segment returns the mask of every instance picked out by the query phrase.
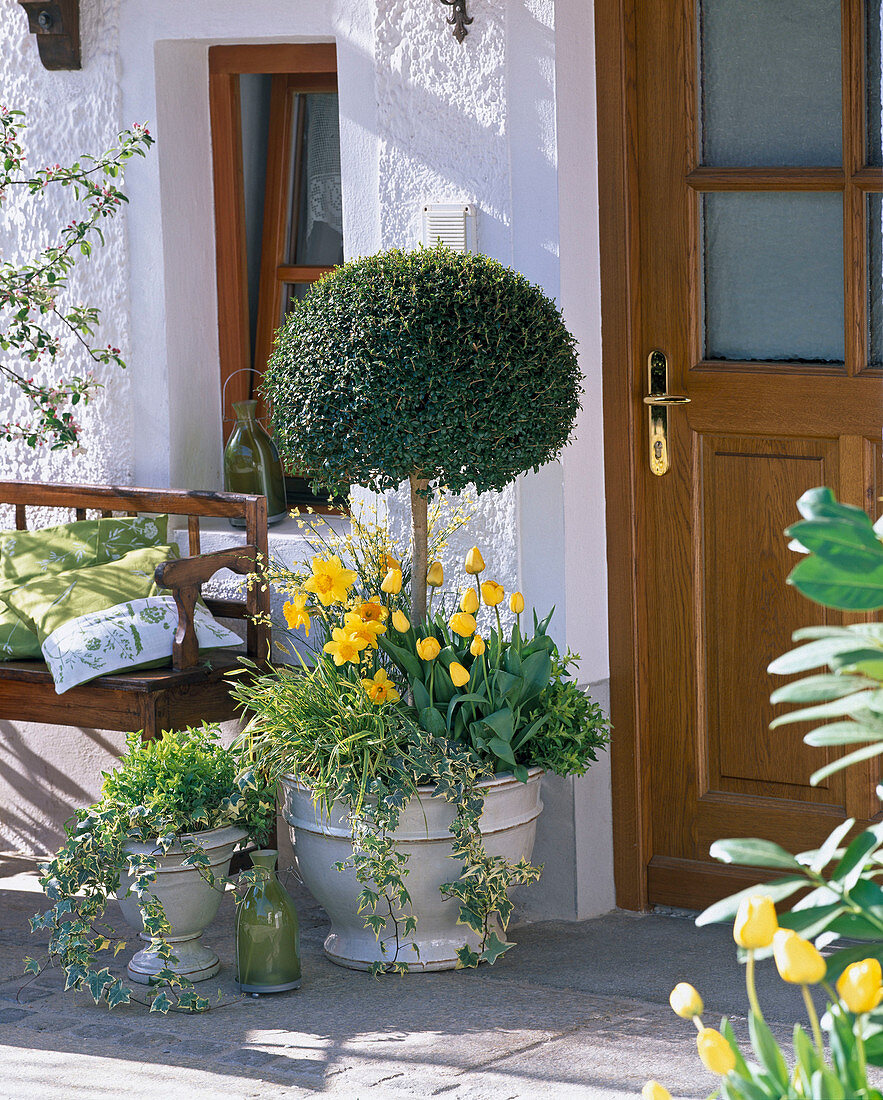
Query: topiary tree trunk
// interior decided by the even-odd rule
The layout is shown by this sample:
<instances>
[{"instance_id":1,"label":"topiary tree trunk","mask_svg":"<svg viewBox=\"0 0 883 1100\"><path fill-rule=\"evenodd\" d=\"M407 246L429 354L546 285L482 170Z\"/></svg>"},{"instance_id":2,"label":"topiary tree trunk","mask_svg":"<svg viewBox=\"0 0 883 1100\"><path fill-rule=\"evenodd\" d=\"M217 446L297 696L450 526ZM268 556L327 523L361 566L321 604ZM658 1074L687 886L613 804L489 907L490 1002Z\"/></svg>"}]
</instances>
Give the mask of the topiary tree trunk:
<instances>
[{"instance_id":1,"label":"topiary tree trunk","mask_svg":"<svg viewBox=\"0 0 883 1100\"><path fill-rule=\"evenodd\" d=\"M412 548L411 575L411 604L412 618L416 624L426 619L428 552L428 480L418 472L410 475L411 534Z\"/></svg>"}]
</instances>

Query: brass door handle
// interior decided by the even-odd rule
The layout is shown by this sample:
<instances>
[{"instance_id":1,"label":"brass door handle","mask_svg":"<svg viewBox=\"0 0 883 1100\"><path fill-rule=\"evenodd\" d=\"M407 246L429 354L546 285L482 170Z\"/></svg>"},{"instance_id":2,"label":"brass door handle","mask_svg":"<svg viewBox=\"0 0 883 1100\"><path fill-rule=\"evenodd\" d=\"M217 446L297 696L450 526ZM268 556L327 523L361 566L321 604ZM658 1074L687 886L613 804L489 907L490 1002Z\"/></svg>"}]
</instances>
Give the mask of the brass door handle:
<instances>
[{"instance_id":1,"label":"brass door handle","mask_svg":"<svg viewBox=\"0 0 883 1100\"><path fill-rule=\"evenodd\" d=\"M668 472L670 465L670 456L668 440L668 408L672 406L685 405L692 400L687 396L668 393L668 366L666 354L659 350L654 350L648 356L647 369L649 394L643 397L643 403L648 406L649 434L649 463L651 471L654 475L661 476Z\"/></svg>"},{"instance_id":2,"label":"brass door handle","mask_svg":"<svg viewBox=\"0 0 883 1100\"><path fill-rule=\"evenodd\" d=\"M648 395L643 398L643 404L650 406L659 406L666 407L686 404L692 402L690 397L682 395L675 395L664 393L662 394L652 394Z\"/></svg>"}]
</instances>

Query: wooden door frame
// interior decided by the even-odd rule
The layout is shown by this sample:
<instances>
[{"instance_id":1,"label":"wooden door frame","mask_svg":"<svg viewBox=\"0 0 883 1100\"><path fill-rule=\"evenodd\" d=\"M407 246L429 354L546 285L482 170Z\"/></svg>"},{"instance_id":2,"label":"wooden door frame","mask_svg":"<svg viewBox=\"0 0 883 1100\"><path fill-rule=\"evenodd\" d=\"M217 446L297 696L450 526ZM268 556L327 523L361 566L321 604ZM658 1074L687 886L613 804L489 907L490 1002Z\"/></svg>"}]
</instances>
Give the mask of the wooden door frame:
<instances>
[{"instance_id":1,"label":"wooden door frame","mask_svg":"<svg viewBox=\"0 0 883 1100\"><path fill-rule=\"evenodd\" d=\"M635 0L607 0L594 4L598 153L602 340L602 362L611 709L613 728L611 749L614 868L617 905L637 911L648 907L648 866L651 854L649 779L644 773L640 728L639 697L637 550L634 385L639 313L637 204L635 42Z\"/></svg>"}]
</instances>

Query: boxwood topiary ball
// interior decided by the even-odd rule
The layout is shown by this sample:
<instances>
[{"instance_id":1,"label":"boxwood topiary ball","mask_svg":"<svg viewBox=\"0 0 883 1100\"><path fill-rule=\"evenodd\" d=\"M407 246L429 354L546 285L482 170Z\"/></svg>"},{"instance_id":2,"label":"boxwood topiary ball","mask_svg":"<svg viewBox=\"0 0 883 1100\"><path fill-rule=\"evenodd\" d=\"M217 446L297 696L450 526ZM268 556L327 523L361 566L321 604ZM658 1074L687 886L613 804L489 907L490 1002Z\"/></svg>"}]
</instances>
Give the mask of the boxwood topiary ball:
<instances>
[{"instance_id":1,"label":"boxwood topiary ball","mask_svg":"<svg viewBox=\"0 0 883 1100\"><path fill-rule=\"evenodd\" d=\"M413 251L391 250L344 264L315 284L281 326L264 378L264 392L271 404L276 439L284 458L295 467L314 471L316 487L339 493L353 483L382 492L417 474L456 493L473 482L479 492L503 487L523 471L536 469L556 456L568 439L578 410L580 388L575 343L553 301L521 275L484 255L459 253L440 247Z\"/></svg>"}]
</instances>

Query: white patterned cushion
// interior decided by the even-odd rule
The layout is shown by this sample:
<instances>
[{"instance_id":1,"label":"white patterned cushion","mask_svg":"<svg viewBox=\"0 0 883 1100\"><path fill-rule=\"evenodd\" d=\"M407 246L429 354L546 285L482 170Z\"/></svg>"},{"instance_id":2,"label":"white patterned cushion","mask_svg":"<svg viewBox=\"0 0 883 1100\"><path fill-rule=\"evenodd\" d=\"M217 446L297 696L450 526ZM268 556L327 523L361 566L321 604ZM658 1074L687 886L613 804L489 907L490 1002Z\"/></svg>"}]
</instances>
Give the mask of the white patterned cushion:
<instances>
[{"instance_id":1,"label":"white patterned cushion","mask_svg":"<svg viewBox=\"0 0 883 1100\"><path fill-rule=\"evenodd\" d=\"M177 625L177 610L172 595L158 595L141 598L102 610L85 614L64 623L47 636L42 646L43 655L54 679L57 694L62 694L71 688L106 674L135 669L170 658ZM200 650L241 646L243 640L219 623L204 606L196 605L194 618Z\"/></svg>"}]
</instances>

